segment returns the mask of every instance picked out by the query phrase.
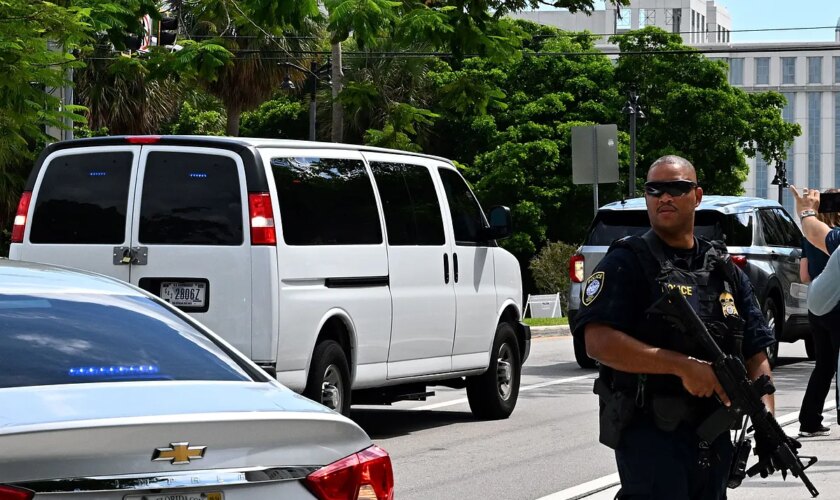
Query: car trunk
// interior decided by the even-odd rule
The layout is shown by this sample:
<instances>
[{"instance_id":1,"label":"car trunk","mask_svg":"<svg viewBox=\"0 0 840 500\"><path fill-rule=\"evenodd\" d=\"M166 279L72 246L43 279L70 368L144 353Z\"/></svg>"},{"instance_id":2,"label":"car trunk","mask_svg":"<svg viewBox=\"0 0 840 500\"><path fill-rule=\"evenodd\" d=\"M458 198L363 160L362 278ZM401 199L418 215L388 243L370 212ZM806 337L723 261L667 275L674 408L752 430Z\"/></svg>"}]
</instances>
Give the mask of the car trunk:
<instances>
[{"instance_id":1,"label":"car trunk","mask_svg":"<svg viewBox=\"0 0 840 500\"><path fill-rule=\"evenodd\" d=\"M0 483L16 483L55 479L102 477L132 475L158 477L189 472L186 485L204 484L201 471L214 470L214 481L234 484L245 475L224 475L220 470L240 471L251 468L295 466L300 476L370 446L370 441L358 426L297 395L268 383L212 382L134 382L35 387L0 390ZM222 491L210 482L202 491ZM167 483L179 487L179 480L172 480ZM122 491L116 498L130 492Z\"/></svg>"}]
</instances>

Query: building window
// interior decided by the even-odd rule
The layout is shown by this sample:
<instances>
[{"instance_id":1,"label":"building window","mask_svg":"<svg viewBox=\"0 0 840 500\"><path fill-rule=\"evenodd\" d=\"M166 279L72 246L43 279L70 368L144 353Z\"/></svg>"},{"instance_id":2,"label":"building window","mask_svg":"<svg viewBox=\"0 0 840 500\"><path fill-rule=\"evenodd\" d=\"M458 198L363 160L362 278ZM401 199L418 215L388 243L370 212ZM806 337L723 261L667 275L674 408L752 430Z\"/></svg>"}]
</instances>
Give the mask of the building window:
<instances>
[{"instance_id":1,"label":"building window","mask_svg":"<svg viewBox=\"0 0 840 500\"><path fill-rule=\"evenodd\" d=\"M781 60L781 84L795 84L795 73L796 57L782 57Z\"/></svg>"},{"instance_id":2,"label":"building window","mask_svg":"<svg viewBox=\"0 0 840 500\"><path fill-rule=\"evenodd\" d=\"M755 191L756 197L763 198L767 198L768 194L768 165L761 154L757 152L755 166L756 164L755 179L756 184Z\"/></svg>"},{"instance_id":3,"label":"building window","mask_svg":"<svg viewBox=\"0 0 840 500\"><path fill-rule=\"evenodd\" d=\"M837 186L840 185L840 92L834 92L834 119L835 137L834 146L835 144L834 153L834 179L833 186ZM840 58L835 57L835 61Z\"/></svg>"},{"instance_id":4,"label":"building window","mask_svg":"<svg viewBox=\"0 0 840 500\"><path fill-rule=\"evenodd\" d=\"M840 56L835 56L833 57L834 63L834 83L840 83Z\"/></svg>"},{"instance_id":5,"label":"building window","mask_svg":"<svg viewBox=\"0 0 840 500\"><path fill-rule=\"evenodd\" d=\"M627 31L631 29L631 9L627 8L620 7L616 9L615 28L616 32Z\"/></svg>"},{"instance_id":6,"label":"building window","mask_svg":"<svg viewBox=\"0 0 840 500\"><path fill-rule=\"evenodd\" d=\"M821 92L812 92L807 94L808 100L808 187L821 188L820 176L821 144Z\"/></svg>"},{"instance_id":7,"label":"building window","mask_svg":"<svg viewBox=\"0 0 840 500\"><path fill-rule=\"evenodd\" d=\"M807 57L808 69L808 79L807 83L812 84L817 84L822 83L822 57Z\"/></svg>"},{"instance_id":8,"label":"building window","mask_svg":"<svg viewBox=\"0 0 840 500\"><path fill-rule=\"evenodd\" d=\"M770 57L760 57L755 59L755 85L769 85L770 63Z\"/></svg>"},{"instance_id":9,"label":"building window","mask_svg":"<svg viewBox=\"0 0 840 500\"><path fill-rule=\"evenodd\" d=\"M744 58L731 58L729 61L729 83L732 85L743 85L743 80Z\"/></svg>"},{"instance_id":10,"label":"building window","mask_svg":"<svg viewBox=\"0 0 840 500\"><path fill-rule=\"evenodd\" d=\"M681 23L682 9L680 8L674 8L666 11L666 25L671 25L672 33L680 33L680 28Z\"/></svg>"},{"instance_id":11,"label":"building window","mask_svg":"<svg viewBox=\"0 0 840 500\"><path fill-rule=\"evenodd\" d=\"M795 118L795 98L796 94L791 92L783 92L782 95L786 98L786 103L782 111L783 120L787 123L796 123ZM793 143L786 152L786 175L788 183L792 184L796 184L795 175L795 166L793 150ZM793 213L794 209L794 205L792 196L789 190L783 190L783 205L789 212Z\"/></svg>"},{"instance_id":12,"label":"building window","mask_svg":"<svg viewBox=\"0 0 840 500\"><path fill-rule=\"evenodd\" d=\"M644 26L656 26L656 9L643 9L645 16L640 16L640 20L643 17L644 21Z\"/></svg>"}]
</instances>

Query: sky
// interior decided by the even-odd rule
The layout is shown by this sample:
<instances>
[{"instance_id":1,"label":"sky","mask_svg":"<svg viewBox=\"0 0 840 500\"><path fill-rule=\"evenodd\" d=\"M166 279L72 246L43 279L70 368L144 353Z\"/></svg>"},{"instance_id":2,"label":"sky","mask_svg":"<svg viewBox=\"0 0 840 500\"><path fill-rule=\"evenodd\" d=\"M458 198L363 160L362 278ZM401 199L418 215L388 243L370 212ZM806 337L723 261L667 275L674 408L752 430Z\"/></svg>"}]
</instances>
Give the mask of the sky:
<instances>
[{"instance_id":1,"label":"sky","mask_svg":"<svg viewBox=\"0 0 840 500\"><path fill-rule=\"evenodd\" d=\"M724 7L729 11L732 21L732 42L768 42L791 41L835 41L834 29L840 17L840 0L716 0L716 3ZM822 29L754 32L740 32L737 30L746 30L774 28L826 27L830 27ZM596 2L597 9L603 9L603 1L599 7Z\"/></svg>"}]
</instances>

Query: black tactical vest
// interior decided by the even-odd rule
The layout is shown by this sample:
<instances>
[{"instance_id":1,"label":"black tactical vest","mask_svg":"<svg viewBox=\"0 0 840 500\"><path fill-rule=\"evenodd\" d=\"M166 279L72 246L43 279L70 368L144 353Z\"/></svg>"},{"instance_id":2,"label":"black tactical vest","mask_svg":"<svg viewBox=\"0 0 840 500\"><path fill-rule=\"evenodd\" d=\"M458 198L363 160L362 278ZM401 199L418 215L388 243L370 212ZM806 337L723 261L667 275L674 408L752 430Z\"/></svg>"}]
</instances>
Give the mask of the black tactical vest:
<instances>
[{"instance_id":1,"label":"black tactical vest","mask_svg":"<svg viewBox=\"0 0 840 500\"><path fill-rule=\"evenodd\" d=\"M741 356L741 344L745 323L740 315L747 312L735 310L734 299L739 291L736 271L723 243L696 239L694 244L701 246L694 259L700 259L700 264L694 263L692 272L676 266L665 255L662 242L651 229L644 235L627 237L613 243L608 252L616 248L628 248L634 252L646 278L652 304L661 297L664 287L678 287L709 330L723 351L729 354ZM643 406L654 396L683 397L693 400L702 399L692 397L685 390L679 377L672 375L641 375L625 373L602 366L600 376L612 381L613 388L635 397L637 406ZM677 330L665 318L647 312L643 321L635 330L624 332L649 345L675 351L702 359L707 357L691 338ZM708 406L709 398L702 402L694 401L700 406Z\"/></svg>"}]
</instances>

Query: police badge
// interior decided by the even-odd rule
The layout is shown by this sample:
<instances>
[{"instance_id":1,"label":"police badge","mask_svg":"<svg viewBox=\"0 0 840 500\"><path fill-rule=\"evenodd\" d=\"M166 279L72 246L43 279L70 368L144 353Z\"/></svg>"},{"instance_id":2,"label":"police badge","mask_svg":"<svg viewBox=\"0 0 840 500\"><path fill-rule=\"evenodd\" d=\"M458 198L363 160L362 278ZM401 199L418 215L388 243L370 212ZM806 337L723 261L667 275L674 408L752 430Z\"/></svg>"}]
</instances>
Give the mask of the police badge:
<instances>
[{"instance_id":1,"label":"police badge","mask_svg":"<svg viewBox=\"0 0 840 500\"><path fill-rule=\"evenodd\" d=\"M593 273L587 280L584 286L584 291L582 299L582 303L584 306L588 306L596 299L604 285L605 277L605 273L600 271L599 272Z\"/></svg>"},{"instance_id":2,"label":"police badge","mask_svg":"<svg viewBox=\"0 0 840 500\"><path fill-rule=\"evenodd\" d=\"M734 298L731 294L727 292L720 293L719 300L720 304L721 304L724 317L740 317L736 307L734 302Z\"/></svg>"}]
</instances>

